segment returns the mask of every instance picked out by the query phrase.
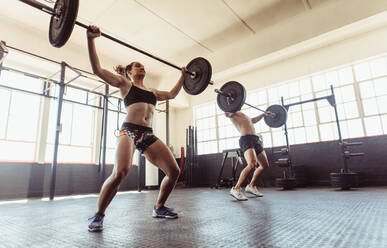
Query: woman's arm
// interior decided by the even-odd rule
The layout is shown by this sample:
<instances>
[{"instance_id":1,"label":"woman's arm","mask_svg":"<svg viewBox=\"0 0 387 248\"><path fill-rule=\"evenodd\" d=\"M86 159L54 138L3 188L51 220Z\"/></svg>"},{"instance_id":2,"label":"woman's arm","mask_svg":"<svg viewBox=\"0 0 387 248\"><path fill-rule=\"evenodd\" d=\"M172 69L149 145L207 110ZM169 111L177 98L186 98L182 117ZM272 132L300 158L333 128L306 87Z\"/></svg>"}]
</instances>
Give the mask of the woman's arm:
<instances>
[{"instance_id":1,"label":"woman's arm","mask_svg":"<svg viewBox=\"0 0 387 248\"><path fill-rule=\"evenodd\" d=\"M178 81L174 87L169 91L161 91L155 90L155 95L156 93L157 100L161 101L163 100L174 99L178 94L182 87L184 80L184 76L187 71L187 70L184 66L181 70L181 75Z\"/></svg>"},{"instance_id":2,"label":"woman's arm","mask_svg":"<svg viewBox=\"0 0 387 248\"><path fill-rule=\"evenodd\" d=\"M96 51L94 40L95 38L100 36L102 34L101 33L98 27L94 26L90 26L90 30L89 28L87 32L88 43L89 59L92 67L93 73L102 79L111 86L118 87L118 88L123 85L129 80L125 79L123 76L117 75L105 69L101 68L99 60Z\"/></svg>"}]
</instances>

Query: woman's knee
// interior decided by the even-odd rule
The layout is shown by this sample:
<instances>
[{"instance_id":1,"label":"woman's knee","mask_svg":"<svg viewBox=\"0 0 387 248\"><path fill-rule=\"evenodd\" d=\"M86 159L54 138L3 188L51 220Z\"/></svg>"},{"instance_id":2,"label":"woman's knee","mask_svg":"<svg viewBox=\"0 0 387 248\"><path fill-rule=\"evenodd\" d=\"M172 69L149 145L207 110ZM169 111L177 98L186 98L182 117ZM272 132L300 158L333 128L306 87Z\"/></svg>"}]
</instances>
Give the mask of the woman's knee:
<instances>
[{"instance_id":1,"label":"woman's knee","mask_svg":"<svg viewBox=\"0 0 387 248\"><path fill-rule=\"evenodd\" d=\"M177 167L172 168L174 169L169 170L169 173L167 173L167 176L172 179L174 179L174 180L178 178L180 174L180 169Z\"/></svg>"},{"instance_id":2,"label":"woman's knee","mask_svg":"<svg viewBox=\"0 0 387 248\"><path fill-rule=\"evenodd\" d=\"M179 168L177 167L176 167L173 172L175 178L177 179L179 177L181 172Z\"/></svg>"},{"instance_id":3,"label":"woman's knee","mask_svg":"<svg viewBox=\"0 0 387 248\"><path fill-rule=\"evenodd\" d=\"M129 166L124 168L117 169L114 173L113 171L113 180L118 182L121 183L125 178L128 174L130 170Z\"/></svg>"}]
</instances>

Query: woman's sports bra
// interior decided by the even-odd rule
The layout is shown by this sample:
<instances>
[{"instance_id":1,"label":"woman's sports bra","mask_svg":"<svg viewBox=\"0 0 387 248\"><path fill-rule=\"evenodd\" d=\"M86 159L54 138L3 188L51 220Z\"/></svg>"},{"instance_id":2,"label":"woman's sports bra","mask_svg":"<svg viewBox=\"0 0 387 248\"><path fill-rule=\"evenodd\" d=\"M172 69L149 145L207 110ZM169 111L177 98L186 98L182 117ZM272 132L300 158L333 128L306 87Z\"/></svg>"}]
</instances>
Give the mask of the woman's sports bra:
<instances>
[{"instance_id":1,"label":"woman's sports bra","mask_svg":"<svg viewBox=\"0 0 387 248\"><path fill-rule=\"evenodd\" d=\"M148 103L154 105L155 105L157 101L156 97L154 93L140 88L133 85L132 86L127 95L125 96L124 101L125 107L126 107L134 103L141 102Z\"/></svg>"}]
</instances>

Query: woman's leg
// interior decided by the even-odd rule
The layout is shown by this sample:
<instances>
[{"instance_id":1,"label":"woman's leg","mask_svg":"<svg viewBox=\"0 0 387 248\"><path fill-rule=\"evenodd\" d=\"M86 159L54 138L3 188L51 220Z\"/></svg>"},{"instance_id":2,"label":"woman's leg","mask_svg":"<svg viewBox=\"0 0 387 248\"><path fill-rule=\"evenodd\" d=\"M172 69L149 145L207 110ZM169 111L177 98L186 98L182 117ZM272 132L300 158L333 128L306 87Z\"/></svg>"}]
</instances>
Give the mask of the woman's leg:
<instances>
[{"instance_id":1,"label":"woman's leg","mask_svg":"<svg viewBox=\"0 0 387 248\"><path fill-rule=\"evenodd\" d=\"M120 183L122 182L129 172L132 164L133 155L135 150L134 144L131 138L127 135L123 135L118 138L118 142L116 150L116 159L112 173L106 180L103 185L101 189L98 204L98 213L103 214L110 203L116 194L119 188Z\"/></svg>"},{"instance_id":2,"label":"woman's leg","mask_svg":"<svg viewBox=\"0 0 387 248\"><path fill-rule=\"evenodd\" d=\"M160 186L160 190L156 204L156 208L163 207L169 195L173 189L178 179L180 172L180 170L173 155L169 149L162 141L158 139L158 140L148 147L144 152L145 157L153 164L162 170L166 175L163 179Z\"/></svg>"}]
</instances>

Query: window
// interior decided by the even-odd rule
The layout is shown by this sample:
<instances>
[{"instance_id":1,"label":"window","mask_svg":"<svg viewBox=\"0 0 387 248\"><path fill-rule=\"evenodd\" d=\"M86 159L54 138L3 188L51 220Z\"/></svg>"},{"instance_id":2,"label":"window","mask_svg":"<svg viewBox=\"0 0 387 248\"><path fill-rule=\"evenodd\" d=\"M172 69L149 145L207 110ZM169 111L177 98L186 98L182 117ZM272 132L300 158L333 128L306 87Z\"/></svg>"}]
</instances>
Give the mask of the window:
<instances>
[{"instance_id":1,"label":"window","mask_svg":"<svg viewBox=\"0 0 387 248\"><path fill-rule=\"evenodd\" d=\"M387 134L387 85L387 57L383 55L369 60L332 70L315 74L270 87L247 93L246 102L252 105L265 110L271 104L281 104L281 96L286 104L331 95L330 84L334 87L338 116L343 139L359 137L366 135L374 135ZM338 133L334 108L325 100L315 101L289 107L287 125L290 144L295 144L334 140L338 140ZM218 151L238 147L239 134L235 129L230 120L224 116L223 112L211 103L197 107L195 113L196 125L198 125L199 146L200 153L216 152L214 147L218 147ZM265 147L285 145L284 128L271 128L261 121L254 125L256 132L261 134ZM243 112L252 117L260 113L256 110L244 105Z\"/></svg>"},{"instance_id":2,"label":"window","mask_svg":"<svg viewBox=\"0 0 387 248\"><path fill-rule=\"evenodd\" d=\"M42 79L46 76L36 75L42 72L29 67L28 72L23 68L17 68L34 63L41 63L47 71L46 75L50 75L53 80L59 80L60 72L60 66L34 57L27 56L14 52L13 59L4 62L12 61L11 65L5 64L1 72L0 83L0 160L50 162L53 158L53 151L56 129L57 111L58 107L56 97L58 97L60 87L53 81L48 84ZM66 68L65 81L75 80L65 87L61 118L61 129L59 140L58 162L85 163L94 163L97 156L96 150L99 146L99 134L98 130L101 124L102 110L98 108L101 107L102 97L97 93L102 91L103 82L92 77L81 75L70 68ZM109 119L108 142L107 161L114 161L115 136L117 109L117 99L109 98L113 104L109 104ZM45 157L41 158L42 151L37 152L42 146L45 151ZM51 86L45 93L43 90L45 85ZM122 122L122 113L118 118ZM74 83L79 87L73 87ZM27 61L29 63L21 63Z\"/></svg>"},{"instance_id":3,"label":"window","mask_svg":"<svg viewBox=\"0 0 387 248\"><path fill-rule=\"evenodd\" d=\"M364 118L365 126L366 130L366 134L370 136L371 135L375 135L383 133L382 129L382 125L381 120L379 116L372 116L374 117L370 117Z\"/></svg>"},{"instance_id":4,"label":"window","mask_svg":"<svg viewBox=\"0 0 387 248\"><path fill-rule=\"evenodd\" d=\"M117 142L117 136L120 128L125 119L126 114L115 112L117 111L108 111L107 127L107 131L106 154L105 152L106 158L106 163L113 164L115 161L115 153ZM134 158L136 158L135 155Z\"/></svg>"},{"instance_id":5,"label":"window","mask_svg":"<svg viewBox=\"0 0 387 248\"><path fill-rule=\"evenodd\" d=\"M238 148L239 146L239 133L234 126L229 118L227 118L221 111L221 113L218 117L218 123L219 143L219 151L222 151L227 149L231 149Z\"/></svg>"},{"instance_id":6,"label":"window","mask_svg":"<svg viewBox=\"0 0 387 248\"><path fill-rule=\"evenodd\" d=\"M382 57L367 61L355 66L357 69L359 74L363 75L365 70L364 68L368 68L367 73L367 77L359 77L364 80L358 84L359 86L360 100L363 110L364 120L363 118L365 134L366 136L374 135L387 134L387 127L385 121L385 115L387 112L386 108L387 104L387 68L386 57Z\"/></svg>"},{"instance_id":7,"label":"window","mask_svg":"<svg viewBox=\"0 0 387 248\"><path fill-rule=\"evenodd\" d=\"M0 160L27 161L34 161L35 159L36 140L37 136L41 97L36 95L4 89L0 89Z\"/></svg>"},{"instance_id":8,"label":"window","mask_svg":"<svg viewBox=\"0 0 387 248\"><path fill-rule=\"evenodd\" d=\"M11 96L11 91L2 89L0 89L0 139L5 139L6 137L7 128L8 120L9 107Z\"/></svg>"},{"instance_id":9,"label":"window","mask_svg":"<svg viewBox=\"0 0 387 248\"><path fill-rule=\"evenodd\" d=\"M216 125L216 109L214 103L198 106L195 110L197 133L198 150L198 154L213 153L218 152L217 135L216 130L217 123Z\"/></svg>"},{"instance_id":10,"label":"window","mask_svg":"<svg viewBox=\"0 0 387 248\"><path fill-rule=\"evenodd\" d=\"M69 87L66 87L64 93L64 99L65 99L78 102L85 103L86 101L87 95L86 91L73 88Z\"/></svg>"},{"instance_id":11,"label":"window","mask_svg":"<svg viewBox=\"0 0 387 248\"><path fill-rule=\"evenodd\" d=\"M58 158L57 162L72 162L91 163L94 161L93 156L94 137L95 109L91 107L74 103L64 102L63 101L61 119L61 130L59 138ZM49 124L47 136L46 161L49 162L53 160L53 150L56 131L57 105L57 100L51 100L50 109Z\"/></svg>"},{"instance_id":12,"label":"window","mask_svg":"<svg viewBox=\"0 0 387 248\"><path fill-rule=\"evenodd\" d=\"M24 74L17 72L5 70L1 70L0 84L7 86L24 90L38 93L42 93L43 87L43 81L40 79L35 78L26 76Z\"/></svg>"}]
</instances>

